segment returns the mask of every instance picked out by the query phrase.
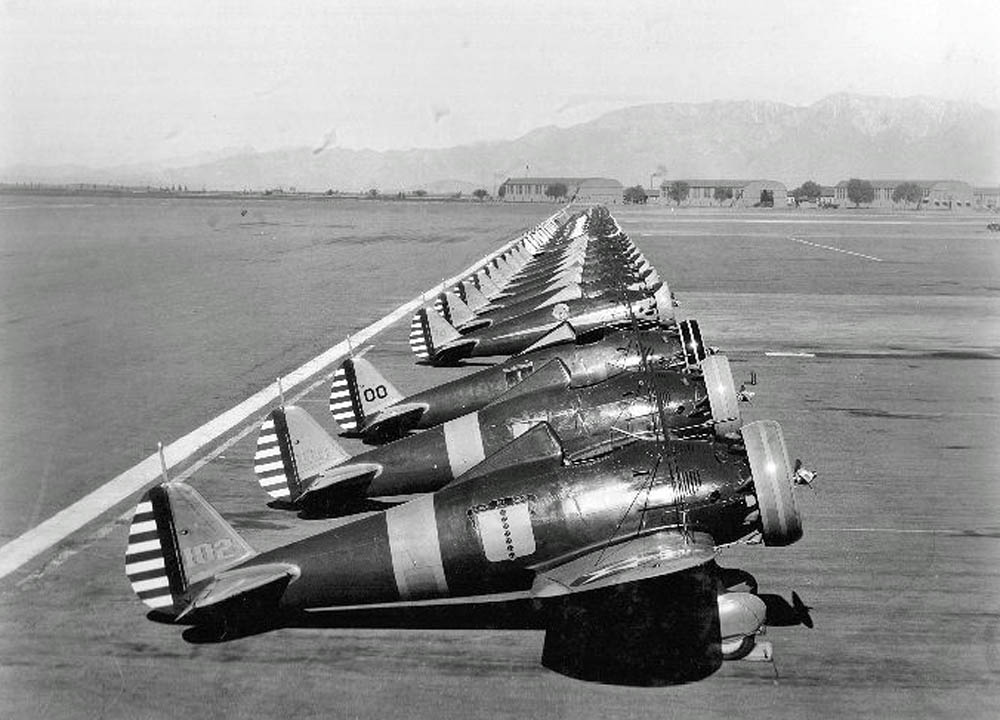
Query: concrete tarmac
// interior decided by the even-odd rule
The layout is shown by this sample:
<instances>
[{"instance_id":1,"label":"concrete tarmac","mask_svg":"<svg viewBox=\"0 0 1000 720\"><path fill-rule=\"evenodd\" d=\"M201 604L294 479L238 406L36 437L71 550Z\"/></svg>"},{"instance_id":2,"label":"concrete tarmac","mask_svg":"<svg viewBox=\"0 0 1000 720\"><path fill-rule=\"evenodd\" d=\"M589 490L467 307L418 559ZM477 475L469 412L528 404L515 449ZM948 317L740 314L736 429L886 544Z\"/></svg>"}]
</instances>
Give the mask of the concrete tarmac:
<instances>
[{"instance_id":1,"label":"concrete tarmac","mask_svg":"<svg viewBox=\"0 0 1000 720\"><path fill-rule=\"evenodd\" d=\"M980 332L958 351L938 336L996 324L996 289L938 292L942 285L968 282L953 256L962 250L996 269L998 254L961 222L950 228L950 259L921 234L927 226L890 238L846 230L841 238L800 236L815 242L885 259L879 263L792 242L780 226L753 242L732 242L723 262L704 241L716 220L688 214L677 224L662 210L613 211L676 292L685 315L701 319L706 339L729 353L738 382L756 373L756 397L745 418L781 421L792 454L820 473L815 490L798 490L806 537L790 548L740 547L723 552L720 563L754 572L763 592L798 593L811 608L815 627L771 628L775 664L729 663L705 681L677 687L641 689L581 683L540 667L543 632L521 627L516 610L484 612L480 627L463 615L416 618L405 628L384 620L352 627L283 628L226 642L207 642L180 627L151 622L132 593L121 567L131 508L120 506L51 553L6 578L0 596L0 706L7 718L358 717L370 718L531 717L937 717L994 718L1000 710L1000 505L996 483L1000 370L995 339ZM318 531L344 520L306 520L268 506L251 470L256 432L242 428L201 459L191 481L259 550ZM413 365L404 320L382 334L372 354L399 389L416 390L442 382L466 370L427 369ZM331 430L325 385L298 401ZM871 290L887 277L906 287L906 293L881 295ZM811 351L815 358L764 355L771 349ZM769 287L752 286L765 272L775 278ZM740 276L756 262L752 280Z\"/></svg>"}]
</instances>

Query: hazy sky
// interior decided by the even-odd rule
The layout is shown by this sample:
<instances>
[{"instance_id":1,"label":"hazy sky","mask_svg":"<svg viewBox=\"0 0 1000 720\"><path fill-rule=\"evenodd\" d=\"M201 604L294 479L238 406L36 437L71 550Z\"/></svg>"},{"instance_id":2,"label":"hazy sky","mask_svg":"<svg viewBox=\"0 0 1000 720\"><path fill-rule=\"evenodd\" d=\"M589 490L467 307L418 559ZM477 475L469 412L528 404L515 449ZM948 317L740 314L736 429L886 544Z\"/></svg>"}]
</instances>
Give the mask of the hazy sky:
<instances>
[{"instance_id":1,"label":"hazy sky","mask_svg":"<svg viewBox=\"0 0 1000 720\"><path fill-rule=\"evenodd\" d=\"M892 96L926 95L967 100L1000 109L1000 0L880 2L875 0L655 2L515 1L311 2L182 0L129 2L46 2L0 3L0 167L16 163L109 165L168 159L250 145L260 150L292 146L370 148L439 147L490 139L512 138L541 125L577 123L618 107L648 102L765 99L803 105L840 90Z\"/></svg>"}]
</instances>

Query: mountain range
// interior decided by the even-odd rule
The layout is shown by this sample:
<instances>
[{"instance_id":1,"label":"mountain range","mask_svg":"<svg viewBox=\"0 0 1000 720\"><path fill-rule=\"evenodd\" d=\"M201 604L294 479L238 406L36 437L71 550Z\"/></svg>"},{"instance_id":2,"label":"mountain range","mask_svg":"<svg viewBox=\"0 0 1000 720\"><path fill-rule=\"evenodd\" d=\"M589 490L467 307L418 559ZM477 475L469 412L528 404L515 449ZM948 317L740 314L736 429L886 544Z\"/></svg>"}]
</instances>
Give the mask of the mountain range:
<instances>
[{"instance_id":1,"label":"mountain range","mask_svg":"<svg viewBox=\"0 0 1000 720\"><path fill-rule=\"evenodd\" d=\"M8 182L85 182L239 190L275 188L321 191L331 188L348 191L378 188L382 193L423 188L445 192L483 187L491 192L508 176L602 176L615 178L628 185L672 178L766 178L784 181L790 188L809 178L828 185L850 177L877 179L959 179L975 184L1000 183L1000 117L996 111L975 104L924 97L896 98L835 94L805 107L765 101L717 101L697 104L662 103L628 107L571 127L541 127L513 140L485 142L442 149L419 149L383 151L301 147L262 152L244 147L157 166L127 166L104 168L16 166L0 170L0 180Z\"/></svg>"}]
</instances>

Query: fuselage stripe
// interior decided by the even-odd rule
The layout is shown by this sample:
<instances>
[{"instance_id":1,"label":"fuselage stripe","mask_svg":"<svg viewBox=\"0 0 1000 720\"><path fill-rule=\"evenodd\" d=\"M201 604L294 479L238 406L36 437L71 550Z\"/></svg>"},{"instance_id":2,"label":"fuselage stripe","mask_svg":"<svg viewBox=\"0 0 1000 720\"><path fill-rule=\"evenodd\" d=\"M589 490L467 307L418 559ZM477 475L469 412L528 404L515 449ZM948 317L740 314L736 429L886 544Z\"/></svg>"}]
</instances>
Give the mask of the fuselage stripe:
<instances>
[{"instance_id":1,"label":"fuselage stripe","mask_svg":"<svg viewBox=\"0 0 1000 720\"><path fill-rule=\"evenodd\" d=\"M479 414L474 412L446 422L443 427L449 463L453 478L457 478L467 470L485 459L485 454L479 422Z\"/></svg>"},{"instance_id":2,"label":"fuselage stripe","mask_svg":"<svg viewBox=\"0 0 1000 720\"><path fill-rule=\"evenodd\" d=\"M386 523L393 570L400 598L404 600L446 596L449 592L444 572L436 520L433 495L427 494L415 500L393 507L386 511Z\"/></svg>"}]
</instances>

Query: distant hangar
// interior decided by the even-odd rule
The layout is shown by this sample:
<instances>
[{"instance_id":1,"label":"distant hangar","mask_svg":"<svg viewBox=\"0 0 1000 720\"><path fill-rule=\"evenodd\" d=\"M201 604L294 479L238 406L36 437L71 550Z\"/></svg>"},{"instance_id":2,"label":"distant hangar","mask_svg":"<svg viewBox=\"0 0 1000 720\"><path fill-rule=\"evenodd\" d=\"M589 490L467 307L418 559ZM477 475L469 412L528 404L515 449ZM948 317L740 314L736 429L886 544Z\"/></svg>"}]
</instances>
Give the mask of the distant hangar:
<instances>
[{"instance_id":1,"label":"distant hangar","mask_svg":"<svg viewBox=\"0 0 1000 720\"><path fill-rule=\"evenodd\" d=\"M564 198L573 199L579 202L612 205L622 204L624 189L622 183L614 179L599 177L520 177L506 179L499 189L498 194L506 202L551 202L558 198L548 189L563 186L567 189Z\"/></svg>"}]
</instances>

